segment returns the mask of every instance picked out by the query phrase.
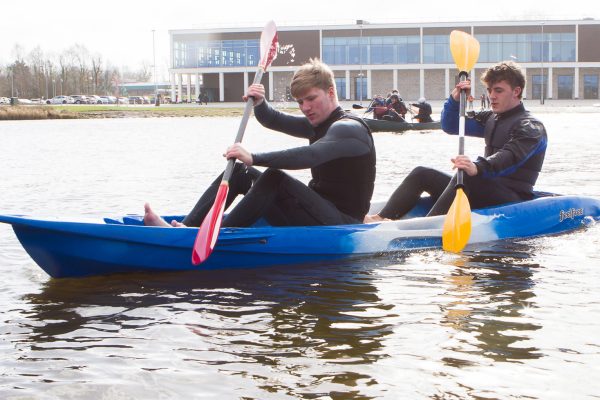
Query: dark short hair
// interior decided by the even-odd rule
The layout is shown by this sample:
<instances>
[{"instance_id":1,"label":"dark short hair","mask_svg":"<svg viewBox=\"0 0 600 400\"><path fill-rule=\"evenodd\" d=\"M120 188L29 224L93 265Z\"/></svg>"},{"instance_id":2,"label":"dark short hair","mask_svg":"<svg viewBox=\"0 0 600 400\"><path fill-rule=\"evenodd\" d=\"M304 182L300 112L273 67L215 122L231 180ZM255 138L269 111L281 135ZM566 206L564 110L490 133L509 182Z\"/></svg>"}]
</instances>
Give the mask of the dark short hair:
<instances>
[{"instance_id":1,"label":"dark short hair","mask_svg":"<svg viewBox=\"0 0 600 400\"><path fill-rule=\"evenodd\" d=\"M513 89L517 87L522 88L518 98L522 98L525 88L526 82L526 78L520 66L512 61L503 61L487 69L480 78L482 82L488 86L490 86L501 81L506 81Z\"/></svg>"}]
</instances>

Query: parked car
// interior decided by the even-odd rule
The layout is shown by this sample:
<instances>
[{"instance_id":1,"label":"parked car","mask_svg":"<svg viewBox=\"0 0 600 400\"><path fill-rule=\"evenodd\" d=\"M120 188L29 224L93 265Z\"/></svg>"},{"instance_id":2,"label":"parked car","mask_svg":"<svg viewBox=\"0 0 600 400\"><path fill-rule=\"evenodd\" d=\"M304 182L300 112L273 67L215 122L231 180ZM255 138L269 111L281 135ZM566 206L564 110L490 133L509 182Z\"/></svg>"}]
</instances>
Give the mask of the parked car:
<instances>
[{"instance_id":1,"label":"parked car","mask_svg":"<svg viewBox=\"0 0 600 400\"><path fill-rule=\"evenodd\" d=\"M130 102L129 98L125 97L120 97L117 99L117 103L120 104L130 104Z\"/></svg>"},{"instance_id":2,"label":"parked car","mask_svg":"<svg viewBox=\"0 0 600 400\"><path fill-rule=\"evenodd\" d=\"M74 104L75 100L70 96L60 95L47 100L45 104Z\"/></svg>"},{"instance_id":3,"label":"parked car","mask_svg":"<svg viewBox=\"0 0 600 400\"><path fill-rule=\"evenodd\" d=\"M87 96L83 95L71 95L70 97L74 98L73 99L75 104L89 104L90 102Z\"/></svg>"},{"instance_id":4,"label":"parked car","mask_svg":"<svg viewBox=\"0 0 600 400\"><path fill-rule=\"evenodd\" d=\"M0 97L0 104L10 104L10 99L6 97Z\"/></svg>"},{"instance_id":5,"label":"parked car","mask_svg":"<svg viewBox=\"0 0 600 400\"><path fill-rule=\"evenodd\" d=\"M89 95L87 96L90 101L90 104L107 104L109 103L107 99L103 99L99 96L95 95Z\"/></svg>"},{"instance_id":6,"label":"parked car","mask_svg":"<svg viewBox=\"0 0 600 400\"><path fill-rule=\"evenodd\" d=\"M113 96L100 96L101 100L102 98L103 103L108 104L116 104L117 100L117 98Z\"/></svg>"},{"instance_id":7,"label":"parked car","mask_svg":"<svg viewBox=\"0 0 600 400\"><path fill-rule=\"evenodd\" d=\"M132 104L144 104L144 99L140 96L130 96L129 99L129 103Z\"/></svg>"}]
</instances>

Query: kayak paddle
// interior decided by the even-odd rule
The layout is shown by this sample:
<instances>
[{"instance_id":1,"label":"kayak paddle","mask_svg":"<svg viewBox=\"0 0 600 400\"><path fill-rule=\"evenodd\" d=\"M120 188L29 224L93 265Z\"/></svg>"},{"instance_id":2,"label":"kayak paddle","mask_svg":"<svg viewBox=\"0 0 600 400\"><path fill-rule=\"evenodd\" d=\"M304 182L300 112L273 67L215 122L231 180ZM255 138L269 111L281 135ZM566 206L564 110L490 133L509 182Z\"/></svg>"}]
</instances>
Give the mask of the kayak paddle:
<instances>
[{"instance_id":1,"label":"kayak paddle","mask_svg":"<svg viewBox=\"0 0 600 400\"><path fill-rule=\"evenodd\" d=\"M192 264L198 265L207 259L211 253L215 245L221 225L227 196L229 188L228 182L232 174L236 159L229 159L213 205L203 221L200 227L194 243L192 254ZM260 51L261 57L259 65L252 84L260 83L264 73L276 57L278 45L277 30L274 22L270 21L265 26L262 32L260 40ZM242 140L253 105L253 99L249 97L246 103L242 119L234 143L240 143Z\"/></svg>"},{"instance_id":2,"label":"kayak paddle","mask_svg":"<svg viewBox=\"0 0 600 400\"><path fill-rule=\"evenodd\" d=\"M457 253L461 251L466 245L469 239L471 231L471 211L469 201L463 190L464 187L463 178L464 171L459 169L457 173L456 193L454 201L448 211L444 221L442 235L442 244L444 250ZM450 48L455 63L459 71L459 77L460 81L464 81L468 78L468 73L474 66L479 56L480 46L478 41L474 37L464 32L455 30L450 33ZM466 93L461 89L460 98L459 125L459 155L464 154L465 116Z\"/></svg>"}]
</instances>

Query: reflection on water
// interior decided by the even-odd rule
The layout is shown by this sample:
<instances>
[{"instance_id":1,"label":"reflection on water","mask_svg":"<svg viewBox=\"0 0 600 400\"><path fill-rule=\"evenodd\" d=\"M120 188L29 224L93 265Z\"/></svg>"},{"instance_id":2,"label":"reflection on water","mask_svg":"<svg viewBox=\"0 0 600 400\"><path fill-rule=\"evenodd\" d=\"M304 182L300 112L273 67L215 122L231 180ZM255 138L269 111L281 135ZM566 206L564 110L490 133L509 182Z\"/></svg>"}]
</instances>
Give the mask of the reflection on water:
<instances>
[{"instance_id":1,"label":"reflection on water","mask_svg":"<svg viewBox=\"0 0 600 400\"><path fill-rule=\"evenodd\" d=\"M508 241L500 243L488 245L475 251L467 251L455 264L456 268L447 279L449 288L447 294L454 299L442 310L447 314L442 321L454 329L468 334L468 340L460 340L455 350L469 354L478 354L496 361L510 361L539 358L540 354L535 347L521 346L521 342L526 341L530 338L529 332L541 329L540 325L533 323L522 314L522 309L535 307L535 291L532 277L539 265L531 260L531 255L534 250L531 246ZM469 365L469 361L456 359L446 359L449 365L456 366Z\"/></svg>"},{"instance_id":2,"label":"reflection on water","mask_svg":"<svg viewBox=\"0 0 600 400\"><path fill-rule=\"evenodd\" d=\"M421 271L424 265L414 263L414 255L403 255L399 258L283 270L275 268L252 271L236 271L231 275L214 272L196 272L153 274L130 274L78 279L51 279L41 286L41 291L23 296L31 306L19 328L28 331L20 344L29 350L21 360L43 365L50 363L59 370L76 368L81 381L95 386L96 364L119 363L131 374L149 370L175 374L180 370L236 376L235 386L263 398L262 393L316 398L336 392L342 398L376 398L394 387L395 377L388 364L400 352L439 361L432 371L452 377L451 369L479 368L493 362L513 363L541 358L541 349L527 343L542 326L522 313L525 309L536 309L534 275L540 267L531 257L537 250L527 243L501 242L479 247L452 258L443 268ZM412 286L418 286L406 312L398 308L399 292ZM440 328L447 328L445 339L431 342L432 320L438 320ZM446 383L445 395L461 395L466 388L473 392L478 388ZM448 256L439 251L415 254L434 263ZM430 343L415 347L420 338L406 338L407 329ZM394 276L400 287L389 292L385 288ZM30 375L41 377L44 367L39 367ZM225 388L215 387L213 393L230 393ZM51 373L44 371L44 378L54 380ZM191 387L177 393L191 394ZM72 354L89 353L84 358Z\"/></svg>"},{"instance_id":3,"label":"reflection on water","mask_svg":"<svg viewBox=\"0 0 600 400\"><path fill-rule=\"evenodd\" d=\"M77 279L49 279L24 252L8 226L0 225L0 302L0 398L81 399L178 398L253 399L371 399L592 398L600 392L599 376L600 284L600 225L567 235L480 245L457 255L430 249L319 267L276 268L248 271L133 274ZM237 119L164 119L18 123L3 123L0 133L0 208L3 213L100 216L139 213L145 200L167 214L185 212L196 200L197 194L225 165L220 155L237 129ZM545 114L551 143L546 162L548 173L539 176L542 190L600 196L600 180L592 168L600 151L598 135L588 136L597 123L597 116L583 114L576 118ZM375 199L386 198L412 166L422 164L445 169L457 141L435 132L426 134L375 134L378 155L378 172ZM281 149L301 142L264 131L251 119L244 141L250 149ZM482 142L467 138L466 153L479 154ZM570 144L586 142L586 152ZM578 159L577 174L573 175L572 160Z\"/></svg>"},{"instance_id":4,"label":"reflection on water","mask_svg":"<svg viewBox=\"0 0 600 400\"><path fill-rule=\"evenodd\" d=\"M20 326L29 330L27 341L31 343L30 358L41 359L35 352L60 351L67 360L69 353L101 347L106 356L122 359L133 368L145 363L136 341L154 341L154 335L163 336L162 332L185 329L197 338L188 337L183 347L174 338L172 351L190 355L183 362L217 367L222 371L249 377L258 385L272 386L269 391L297 392L297 382L307 379L318 387L320 380L332 380L338 385L353 387L360 381L374 379L367 375L344 369L348 365L365 365L389 356L382 351L382 341L394 328L385 322L393 305L383 303L371 282L372 278L369 265L353 264L310 269L299 268L291 271L267 270L240 272L228 277L218 273L191 273L136 275L121 275L80 279L49 280L39 292L24 297L32 306L27 323ZM333 376L324 373L315 366L321 364L341 365ZM285 383L270 384L273 374L285 374L292 385L288 387ZM129 338L124 343L119 337ZM153 331L149 338L147 331Z\"/></svg>"}]
</instances>

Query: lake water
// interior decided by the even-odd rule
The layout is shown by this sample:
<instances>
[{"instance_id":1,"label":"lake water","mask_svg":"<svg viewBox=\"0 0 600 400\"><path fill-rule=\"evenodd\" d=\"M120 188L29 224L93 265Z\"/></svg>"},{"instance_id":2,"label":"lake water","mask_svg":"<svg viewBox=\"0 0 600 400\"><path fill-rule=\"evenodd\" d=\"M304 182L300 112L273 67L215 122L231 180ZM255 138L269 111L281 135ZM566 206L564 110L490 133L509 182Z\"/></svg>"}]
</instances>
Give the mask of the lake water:
<instances>
[{"instance_id":1,"label":"lake water","mask_svg":"<svg viewBox=\"0 0 600 400\"><path fill-rule=\"evenodd\" d=\"M0 225L0 399L15 399L461 399L524 398L533 399L598 398L600 386L600 225L585 230L550 237L489 243L455 255L436 250L409 252L386 257L327 266L206 273L135 274L77 279L51 279L27 256L8 225ZM187 213L206 184L226 165L221 155L237 131L238 118L167 118L0 122L0 214L96 216L140 213L146 200L164 214ZM539 115L548 129L550 142L546 162L537 186L541 190L600 197L598 113L551 113ZM375 199L385 199L411 168L419 164L448 169L458 144L456 138L437 132L375 135L379 161ZM251 119L244 141L249 149L263 151L299 145L304 142L268 132ZM467 139L466 153L476 156L484 149L481 139ZM295 174L306 181L307 173Z\"/></svg>"}]
</instances>

